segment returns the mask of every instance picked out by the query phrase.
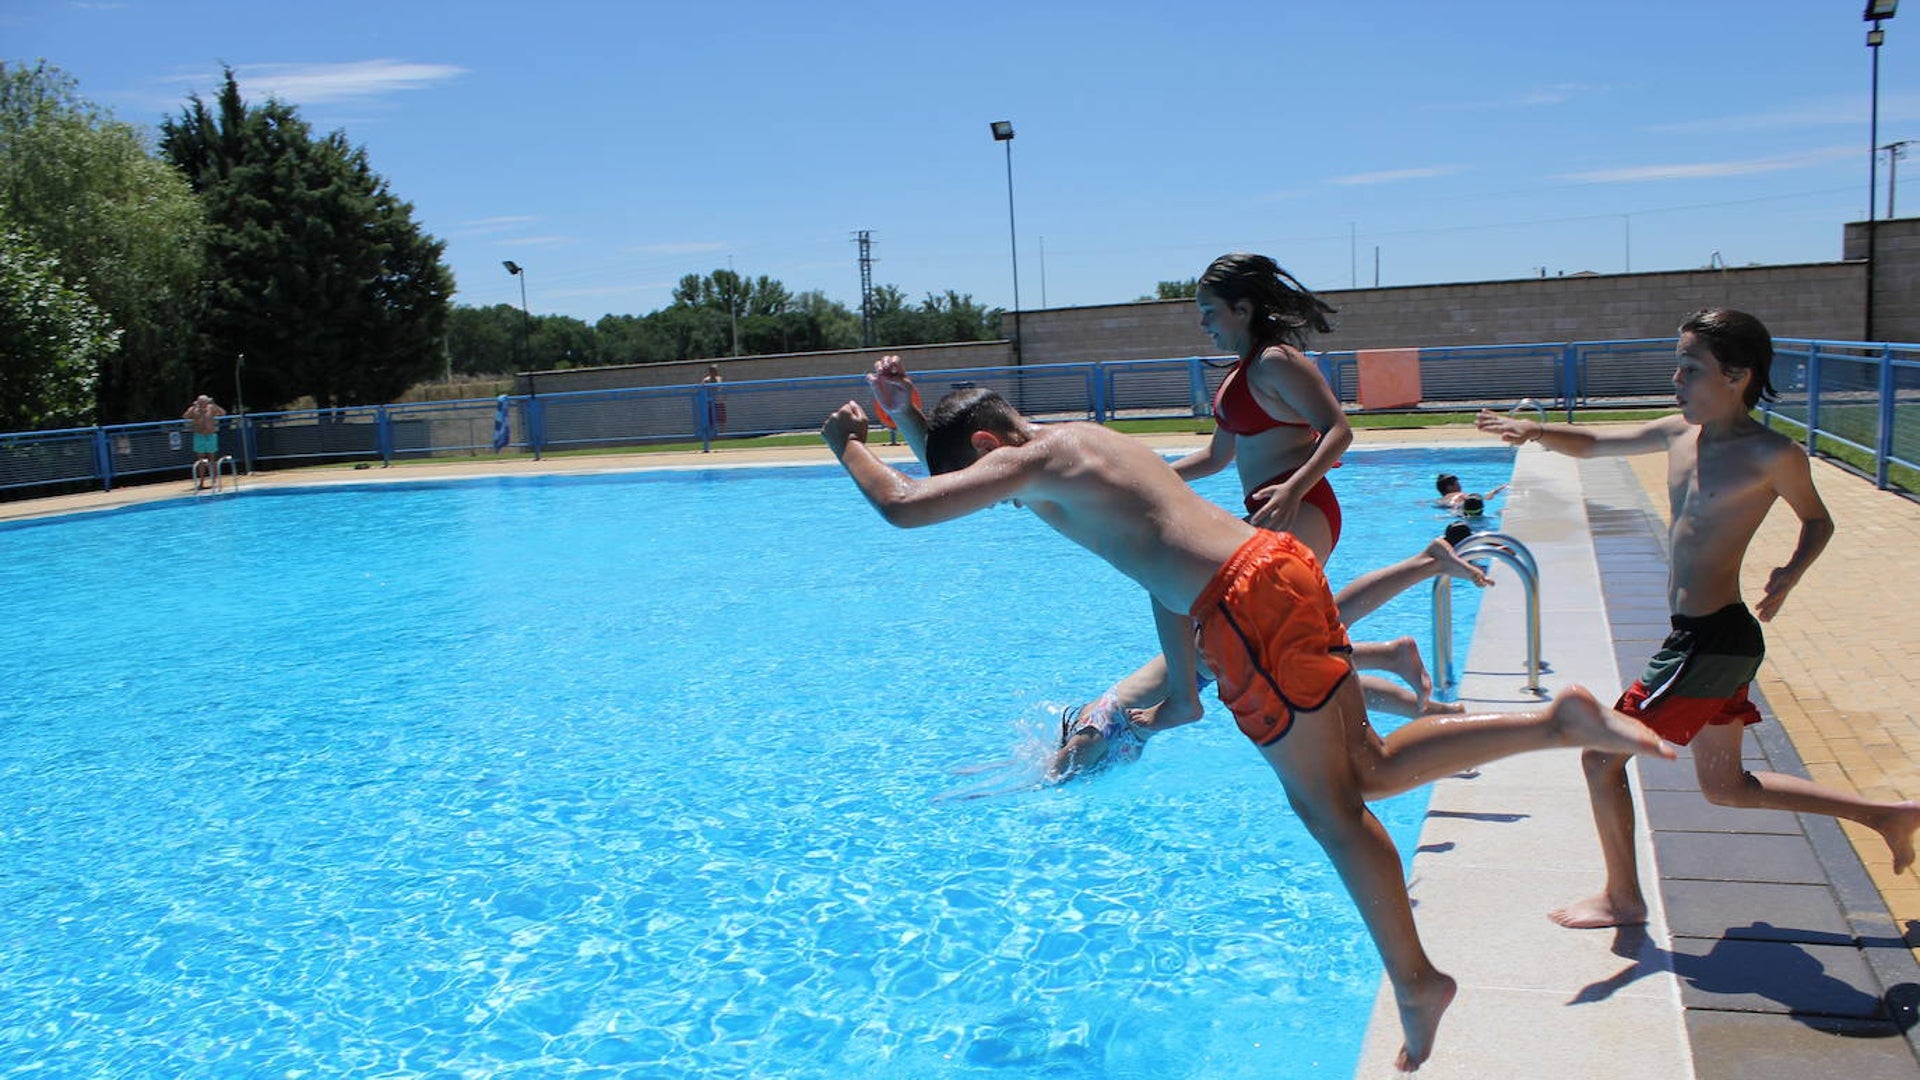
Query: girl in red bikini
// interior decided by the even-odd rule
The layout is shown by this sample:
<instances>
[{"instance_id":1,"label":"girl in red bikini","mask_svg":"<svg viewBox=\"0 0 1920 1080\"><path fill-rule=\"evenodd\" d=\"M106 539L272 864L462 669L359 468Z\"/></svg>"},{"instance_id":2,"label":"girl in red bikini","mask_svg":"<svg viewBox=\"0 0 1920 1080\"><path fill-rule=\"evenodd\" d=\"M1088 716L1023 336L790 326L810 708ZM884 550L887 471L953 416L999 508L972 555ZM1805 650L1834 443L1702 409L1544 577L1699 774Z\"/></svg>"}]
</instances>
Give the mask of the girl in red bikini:
<instances>
[{"instance_id":1,"label":"girl in red bikini","mask_svg":"<svg viewBox=\"0 0 1920 1080\"><path fill-rule=\"evenodd\" d=\"M1181 477L1191 481L1237 463L1248 521L1259 528L1294 534L1324 566L1340 540L1341 508L1327 476L1352 441L1352 432L1338 398L1304 350L1310 333L1329 333L1331 309L1267 256L1235 252L1216 259L1199 279L1196 297L1201 327L1217 347L1238 357L1213 399L1216 430L1208 446L1172 463ZM1369 707L1406 715L1460 709L1430 702L1431 682L1411 637L1391 642L1355 643L1353 661L1357 668L1394 673L1410 690L1379 677L1363 676ZM1487 578L1437 539L1417 556L1354 579L1337 597L1340 615L1349 626L1409 586L1439 574L1455 575L1485 586ZM1143 708L1159 700L1164 668L1157 658L1119 684L1106 700L1127 708Z\"/></svg>"}]
</instances>

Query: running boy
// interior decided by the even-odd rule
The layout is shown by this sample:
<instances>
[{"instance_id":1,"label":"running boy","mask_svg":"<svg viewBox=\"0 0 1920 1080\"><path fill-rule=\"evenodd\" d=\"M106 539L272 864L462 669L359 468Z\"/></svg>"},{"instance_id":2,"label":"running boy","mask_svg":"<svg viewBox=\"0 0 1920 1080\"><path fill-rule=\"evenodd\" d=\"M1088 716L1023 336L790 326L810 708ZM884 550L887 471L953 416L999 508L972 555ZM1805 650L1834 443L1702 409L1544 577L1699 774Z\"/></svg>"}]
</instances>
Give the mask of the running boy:
<instances>
[{"instance_id":1,"label":"running boy","mask_svg":"<svg viewBox=\"0 0 1920 1080\"><path fill-rule=\"evenodd\" d=\"M1920 804L1874 802L1799 778L1741 768L1743 727L1761 720L1746 689L1763 659L1762 621L1770 621L1831 537L1834 526L1813 484L1807 456L1796 443L1758 423L1749 413L1762 397L1770 398L1771 335L1755 317L1725 308L1691 314L1680 329L1674 382L1680 413L1626 430L1607 431L1479 413L1476 426L1516 445L1532 442L1574 457L1666 452L1671 515L1669 599L1672 633L1615 707L1640 718L1672 744L1691 745L1702 795L1715 805L1781 809L1849 818L1879 832L1891 850L1896 873L1914 862L1913 832L1920 826ZM1644 923L1648 910L1638 879L1626 754L1591 748L1582 757L1605 862L1606 882L1601 894L1556 909L1549 916L1564 927L1589 928ZM1753 616L1740 600L1739 573L1748 545L1776 499L1783 500L1801 521L1798 544L1786 564L1772 571Z\"/></svg>"},{"instance_id":2,"label":"running boy","mask_svg":"<svg viewBox=\"0 0 1920 1080\"><path fill-rule=\"evenodd\" d=\"M924 450L931 477L918 481L882 463L867 447L868 418L850 401L824 421L822 435L867 499L886 521L903 528L937 524L1010 500L1110 563L1148 590L1167 667L1165 701L1143 714L1147 722L1172 726L1202 715L1195 678L1196 646L1218 678L1218 693L1283 783L1289 803L1332 860L1366 924L1393 985L1405 1039L1398 1064L1412 1070L1429 1056L1440 1019L1456 991L1454 980L1435 969L1419 941L1396 847L1364 802L1368 794L1402 790L1506 753L1573 745L1616 754L1672 752L1639 723L1604 708L1582 689L1568 689L1540 715L1414 721L1385 741L1372 732L1347 654L1350 647L1318 563L1294 536L1257 529L1193 492L1159 455L1142 443L1091 422L1035 426L991 390L973 388L948 394L929 419ZM984 604L969 627L990 633L996 613Z\"/></svg>"}]
</instances>

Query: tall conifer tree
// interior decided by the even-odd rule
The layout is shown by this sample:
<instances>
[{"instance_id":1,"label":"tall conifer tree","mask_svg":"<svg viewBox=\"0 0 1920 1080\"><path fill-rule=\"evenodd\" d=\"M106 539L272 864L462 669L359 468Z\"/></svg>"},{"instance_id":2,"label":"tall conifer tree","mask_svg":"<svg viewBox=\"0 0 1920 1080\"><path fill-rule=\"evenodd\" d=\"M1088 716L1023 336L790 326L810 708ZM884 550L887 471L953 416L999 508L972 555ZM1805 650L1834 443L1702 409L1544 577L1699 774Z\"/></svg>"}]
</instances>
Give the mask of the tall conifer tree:
<instances>
[{"instance_id":1,"label":"tall conifer tree","mask_svg":"<svg viewBox=\"0 0 1920 1080\"><path fill-rule=\"evenodd\" d=\"M415 225L411 205L399 199L340 130L317 140L292 106L275 100L249 107L230 69L213 109L198 97L162 127L162 150L205 199L210 224L208 284L200 324L203 354L220 371L244 356L244 386L249 408L272 408L309 395L322 407L387 402L442 367L452 278L440 259L445 246Z\"/></svg>"}]
</instances>

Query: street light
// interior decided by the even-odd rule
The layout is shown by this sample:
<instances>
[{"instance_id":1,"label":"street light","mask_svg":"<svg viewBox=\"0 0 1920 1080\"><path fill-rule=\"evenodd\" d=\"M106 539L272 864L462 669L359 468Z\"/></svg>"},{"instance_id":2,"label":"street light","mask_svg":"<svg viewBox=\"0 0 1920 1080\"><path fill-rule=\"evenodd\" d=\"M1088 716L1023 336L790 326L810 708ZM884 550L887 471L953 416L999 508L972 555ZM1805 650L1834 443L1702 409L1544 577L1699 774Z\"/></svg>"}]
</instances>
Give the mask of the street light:
<instances>
[{"instance_id":1,"label":"street light","mask_svg":"<svg viewBox=\"0 0 1920 1080\"><path fill-rule=\"evenodd\" d=\"M1864 338L1871 341L1874 336L1874 289L1875 285L1877 165L1879 147L1877 133L1878 89L1878 51L1885 38L1880 22L1894 17L1899 0L1867 0L1863 13L1863 20L1873 23L1865 41L1871 52L1871 86L1869 156L1869 213L1867 225L1867 270Z\"/></svg>"},{"instance_id":2,"label":"street light","mask_svg":"<svg viewBox=\"0 0 1920 1080\"><path fill-rule=\"evenodd\" d=\"M1009 226L1013 289L1013 323L1012 350L1013 360L1016 366L1021 363L1021 342L1019 316L1020 304L1018 279L1017 234L1015 228L1013 181L1011 165L1011 143L1015 135L1011 121L995 121L990 125L994 141L1006 143L1006 162L1009 210Z\"/></svg>"},{"instance_id":3,"label":"street light","mask_svg":"<svg viewBox=\"0 0 1920 1080\"><path fill-rule=\"evenodd\" d=\"M512 260L503 260L502 264L509 274L519 279L523 319L521 335L520 364L523 368L531 366L527 356L528 337L530 328L530 316L527 305L524 269Z\"/></svg>"}]
</instances>

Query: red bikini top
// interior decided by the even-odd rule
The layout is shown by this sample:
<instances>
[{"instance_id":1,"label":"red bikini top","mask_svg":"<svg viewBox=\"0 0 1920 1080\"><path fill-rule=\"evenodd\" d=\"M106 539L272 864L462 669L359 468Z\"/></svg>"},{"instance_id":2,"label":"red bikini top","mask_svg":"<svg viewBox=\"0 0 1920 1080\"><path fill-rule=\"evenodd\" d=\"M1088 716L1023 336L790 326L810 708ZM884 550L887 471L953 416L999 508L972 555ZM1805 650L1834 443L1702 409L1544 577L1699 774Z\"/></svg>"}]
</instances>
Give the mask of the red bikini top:
<instances>
[{"instance_id":1,"label":"red bikini top","mask_svg":"<svg viewBox=\"0 0 1920 1080\"><path fill-rule=\"evenodd\" d=\"M1213 413L1218 426L1237 436L1250 436L1281 427L1312 427L1307 422L1275 420L1254 398L1246 380L1246 369L1251 360L1243 359L1238 361L1218 388L1213 404Z\"/></svg>"}]
</instances>

